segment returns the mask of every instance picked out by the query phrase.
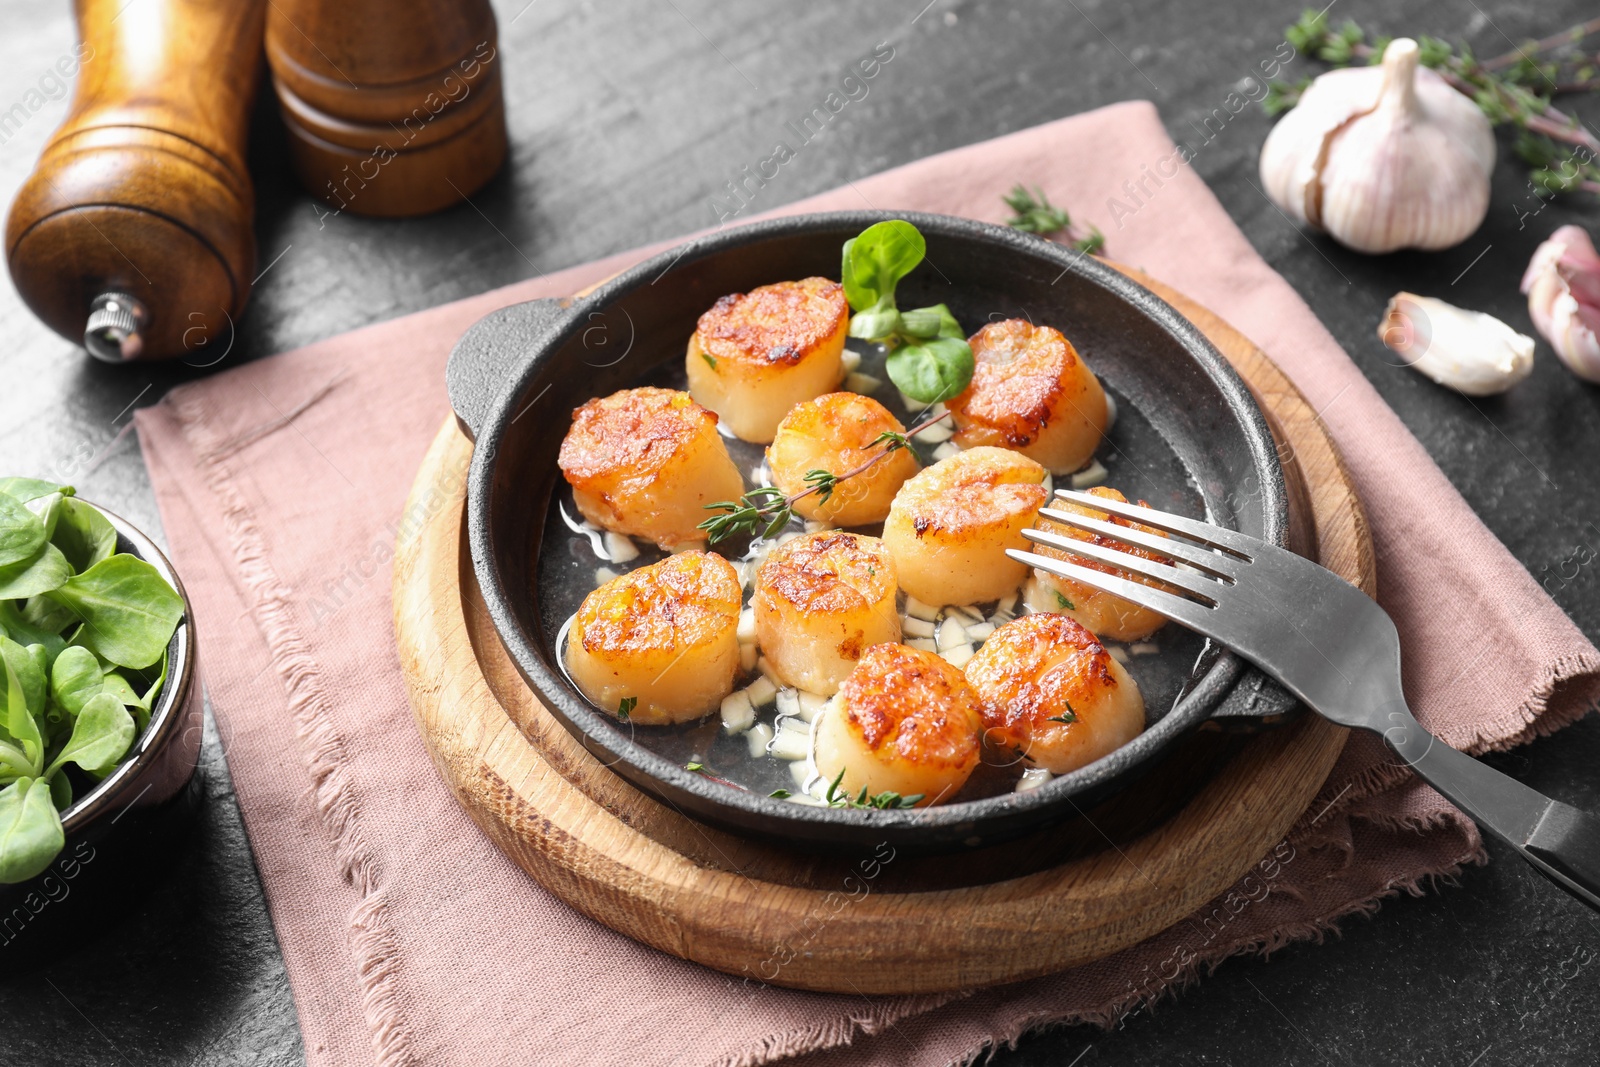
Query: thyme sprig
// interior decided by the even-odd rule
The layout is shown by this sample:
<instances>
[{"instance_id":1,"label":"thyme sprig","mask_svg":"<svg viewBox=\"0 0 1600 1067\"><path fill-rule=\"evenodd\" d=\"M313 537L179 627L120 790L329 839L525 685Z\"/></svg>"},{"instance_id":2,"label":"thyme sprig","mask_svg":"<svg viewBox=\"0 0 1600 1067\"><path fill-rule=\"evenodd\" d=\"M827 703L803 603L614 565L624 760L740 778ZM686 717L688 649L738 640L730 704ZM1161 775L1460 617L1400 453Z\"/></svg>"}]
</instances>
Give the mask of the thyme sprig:
<instances>
[{"instance_id":1,"label":"thyme sprig","mask_svg":"<svg viewBox=\"0 0 1600 1067\"><path fill-rule=\"evenodd\" d=\"M913 807L924 798L925 794L902 795L894 791L886 791L870 795L866 786L853 796L841 790L841 783L845 772L842 767L829 786L824 799L829 807L886 810L908 809Z\"/></svg>"},{"instance_id":2,"label":"thyme sprig","mask_svg":"<svg viewBox=\"0 0 1600 1067\"><path fill-rule=\"evenodd\" d=\"M1468 46L1424 35L1418 37L1420 63L1435 70L1449 85L1473 100L1494 125L1513 125L1522 131L1515 144L1518 156L1530 165L1535 188L1550 195L1581 190L1600 195L1600 140L1577 120L1554 106L1551 98L1562 94L1600 90L1596 58L1579 48L1567 49L1600 32L1600 18L1592 20L1489 59L1479 60ZM1301 53L1338 67L1378 63L1392 37L1371 35L1353 20L1332 28L1325 13L1308 9L1286 32L1287 40ZM1312 79L1295 82L1271 82L1261 106L1273 116L1295 107Z\"/></svg>"},{"instance_id":3,"label":"thyme sprig","mask_svg":"<svg viewBox=\"0 0 1600 1067\"><path fill-rule=\"evenodd\" d=\"M950 413L946 411L926 418L904 432L886 431L870 442L869 447L884 446L867 460L841 475L815 468L804 475L807 488L791 495L774 486L759 487L745 493L738 501L720 501L705 505L706 509L722 512L698 524L697 528L706 531L708 543L715 544L742 533L771 539L787 525L793 516L794 503L815 493L820 496L820 503L826 503L839 483L863 473L894 452L909 447L909 438L948 417Z\"/></svg>"},{"instance_id":4,"label":"thyme sprig","mask_svg":"<svg viewBox=\"0 0 1600 1067\"><path fill-rule=\"evenodd\" d=\"M1015 214L1006 223L1013 228L1045 237L1060 233L1081 254L1096 254L1104 248L1105 236L1092 224L1086 237L1077 237L1073 231L1071 218L1067 212L1052 205L1042 190L1037 185L1031 193L1025 185L1018 183L1001 199Z\"/></svg>"}]
</instances>

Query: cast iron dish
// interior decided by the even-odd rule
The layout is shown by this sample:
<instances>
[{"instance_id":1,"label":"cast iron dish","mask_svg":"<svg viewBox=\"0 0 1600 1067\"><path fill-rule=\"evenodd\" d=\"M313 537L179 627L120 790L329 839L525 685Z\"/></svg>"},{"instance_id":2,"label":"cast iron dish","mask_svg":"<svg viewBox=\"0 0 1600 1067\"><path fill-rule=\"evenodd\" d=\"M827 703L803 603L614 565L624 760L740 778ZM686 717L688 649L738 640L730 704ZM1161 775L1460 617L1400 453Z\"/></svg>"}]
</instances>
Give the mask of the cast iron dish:
<instances>
[{"instance_id":1,"label":"cast iron dish","mask_svg":"<svg viewBox=\"0 0 1600 1067\"><path fill-rule=\"evenodd\" d=\"M637 727L594 709L559 666L558 631L593 583L595 561L563 525L560 507L568 492L557 468L557 453L573 409L593 397L644 384L682 388L685 345L700 315L724 294L811 275L838 277L842 243L885 217L905 218L926 236L927 260L901 284L901 307L947 303L967 328L998 318L1022 317L1059 328L1071 339L1119 403L1118 424L1101 454L1108 468L1154 505L1195 514L1282 545L1289 535L1288 492L1265 418L1232 368L1192 325L1152 293L1092 258L1011 229L943 216L851 212L783 218L704 236L630 269L579 301L533 301L492 313L467 332L452 355L447 375L452 407L476 446L468 478L467 530L475 573L500 638L527 682L586 748L632 783L690 815L742 834L816 846L855 847L882 842L925 850L985 845L1072 817L1128 783L1206 720L1282 717L1288 701L1239 659L1174 626L1163 640L1165 668L1140 677L1149 719L1145 733L1108 756L1038 788L911 810L864 810L803 805L766 796L778 778L737 789L684 768L717 743L716 716L698 728Z\"/></svg>"},{"instance_id":2,"label":"cast iron dish","mask_svg":"<svg viewBox=\"0 0 1600 1067\"><path fill-rule=\"evenodd\" d=\"M122 910L140 879L166 869L170 847L186 832L196 803L191 786L198 762L203 730L201 689L197 679L197 657L191 607L179 576L155 544L126 520L95 505L118 533L117 550L147 560L184 600L184 613L169 642L169 680L159 695L148 726L116 769L61 813L65 842L63 850L47 869L26 882L0 886L0 944L11 959L31 957L46 939L67 928L86 937Z\"/></svg>"}]
</instances>

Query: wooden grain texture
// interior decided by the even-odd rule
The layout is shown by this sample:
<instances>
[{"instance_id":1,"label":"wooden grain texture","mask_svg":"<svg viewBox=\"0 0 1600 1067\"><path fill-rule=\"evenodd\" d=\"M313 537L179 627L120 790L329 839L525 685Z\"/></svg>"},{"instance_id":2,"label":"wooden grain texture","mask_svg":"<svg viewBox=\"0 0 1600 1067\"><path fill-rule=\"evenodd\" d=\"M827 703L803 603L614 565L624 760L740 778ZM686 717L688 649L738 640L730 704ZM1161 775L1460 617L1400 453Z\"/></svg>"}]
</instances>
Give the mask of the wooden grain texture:
<instances>
[{"instance_id":1,"label":"wooden grain texture","mask_svg":"<svg viewBox=\"0 0 1600 1067\"><path fill-rule=\"evenodd\" d=\"M11 206L5 237L10 274L25 302L57 333L80 344L93 298L115 290L142 300L151 315L140 358L159 359L194 353L227 334L244 307L255 272L252 184L244 161L249 113L260 62L265 0L146 0L124 19L127 0L77 0L80 44L56 63L80 69L72 106Z\"/></svg>"},{"instance_id":2,"label":"wooden grain texture","mask_svg":"<svg viewBox=\"0 0 1600 1067\"><path fill-rule=\"evenodd\" d=\"M476 192L500 168L506 153L507 139L495 16L487 0L340 0L276 0L267 19L266 48L296 174L308 190L340 211L383 217L423 215L445 208Z\"/></svg>"},{"instance_id":3,"label":"wooden grain texture","mask_svg":"<svg viewBox=\"0 0 1600 1067\"><path fill-rule=\"evenodd\" d=\"M972 856L957 864L895 856L887 848L854 861L797 853L715 831L640 793L581 749L524 684L501 648L475 585L462 536L463 479L472 447L449 420L442 426L419 472L407 513L428 516L396 549L394 606L401 661L420 731L441 774L487 836L542 885L594 919L656 948L731 973L802 989L910 994L976 987L1049 973L1105 956L1163 929L1228 887L1280 839L1314 796L1343 746L1345 732L1312 714L1252 740L1172 818L1134 841L1017 875ZM1361 508L1312 410L1265 355L1221 321L1165 287L1151 284L1216 342L1271 410L1291 465L1302 471L1319 558L1370 592L1374 587L1371 546ZM918 877L936 866L979 872L967 884Z\"/></svg>"}]
</instances>

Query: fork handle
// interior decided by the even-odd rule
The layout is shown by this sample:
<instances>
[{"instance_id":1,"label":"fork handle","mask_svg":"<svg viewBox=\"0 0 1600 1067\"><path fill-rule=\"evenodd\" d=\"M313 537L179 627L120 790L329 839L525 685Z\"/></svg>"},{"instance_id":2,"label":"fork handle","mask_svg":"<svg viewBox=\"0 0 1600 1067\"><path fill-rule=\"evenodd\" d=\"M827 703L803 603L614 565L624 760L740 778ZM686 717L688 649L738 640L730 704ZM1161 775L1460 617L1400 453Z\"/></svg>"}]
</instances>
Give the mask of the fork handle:
<instances>
[{"instance_id":1,"label":"fork handle","mask_svg":"<svg viewBox=\"0 0 1600 1067\"><path fill-rule=\"evenodd\" d=\"M1497 838L1510 845L1542 874L1596 911L1600 911L1600 817L1554 800L1433 737L1408 714L1389 716L1395 724L1384 732L1385 741L1416 773Z\"/></svg>"}]
</instances>

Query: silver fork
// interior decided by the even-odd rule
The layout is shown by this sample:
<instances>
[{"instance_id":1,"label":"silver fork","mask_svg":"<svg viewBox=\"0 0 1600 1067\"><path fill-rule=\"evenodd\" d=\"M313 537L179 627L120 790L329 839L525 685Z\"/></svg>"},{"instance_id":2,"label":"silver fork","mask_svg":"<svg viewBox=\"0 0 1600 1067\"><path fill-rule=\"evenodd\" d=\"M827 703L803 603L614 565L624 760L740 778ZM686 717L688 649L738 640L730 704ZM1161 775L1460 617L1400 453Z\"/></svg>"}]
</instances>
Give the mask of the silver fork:
<instances>
[{"instance_id":1,"label":"silver fork","mask_svg":"<svg viewBox=\"0 0 1600 1067\"><path fill-rule=\"evenodd\" d=\"M1068 490L1056 490L1058 498L1178 536L1164 537L1048 506L1039 513L1055 522L1155 552L1183 567L1155 562L1114 548L1037 529L1023 531L1028 540L1159 581L1166 590L1074 563L1012 549L1006 555L1033 567L1115 595L1155 611L1230 648L1285 685L1308 706L1336 724L1377 732L1407 765L1493 835L1517 850L1532 866L1592 908L1600 911L1600 818L1547 797L1436 739L1411 715L1402 693L1399 634L1387 613L1359 589L1328 570L1289 551L1247 535L1169 513Z\"/></svg>"}]
</instances>

